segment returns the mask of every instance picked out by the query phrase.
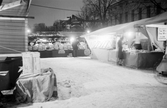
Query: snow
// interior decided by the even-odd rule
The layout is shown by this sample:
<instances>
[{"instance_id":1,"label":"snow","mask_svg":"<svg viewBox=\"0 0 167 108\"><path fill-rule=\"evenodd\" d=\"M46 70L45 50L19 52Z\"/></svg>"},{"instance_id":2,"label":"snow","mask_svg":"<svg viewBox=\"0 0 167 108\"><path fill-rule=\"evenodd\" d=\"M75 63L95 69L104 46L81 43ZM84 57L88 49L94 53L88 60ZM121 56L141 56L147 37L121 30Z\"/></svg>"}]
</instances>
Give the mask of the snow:
<instances>
[{"instance_id":1,"label":"snow","mask_svg":"<svg viewBox=\"0 0 167 108\"><path fill-rule=\"evenodd\" d=\"M75 58L71 57L63 58L45 58L41 59L42 68L46 68L51 67L54 71L56 75L58 87L58 94L59 98L57 100L53 100L48 102L41 103L37 103L22 105L18 105L17 108L166 108L167 102L166 104L167 98L167 91L166 93L167 86L162 84L157 81L155 77L155 73L151 70L144 70L132 69L114 65L116 64L101 62L102 61L93 60L88 57L77 57Z\"/></svg>"}]
</instances>

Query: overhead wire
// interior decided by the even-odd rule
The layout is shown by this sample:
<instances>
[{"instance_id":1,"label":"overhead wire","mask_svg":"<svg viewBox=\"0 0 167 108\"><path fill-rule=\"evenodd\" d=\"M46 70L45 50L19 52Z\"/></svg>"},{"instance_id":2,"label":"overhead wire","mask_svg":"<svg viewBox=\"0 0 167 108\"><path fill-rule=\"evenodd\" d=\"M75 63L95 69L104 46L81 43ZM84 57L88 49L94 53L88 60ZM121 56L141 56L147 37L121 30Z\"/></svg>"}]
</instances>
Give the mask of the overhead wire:
<instances>
[{"instance_id":1,"label":"overhead wire","mask_svg":"<svg viewBox=\"0 0 167 108\"><path fill-rule=\"evenodd\" d=\"M69 11L80 12L82 11L77 10L67 9L63 8L59 8L47 6L34 4L30 4L33 6L45 8L52 9L60 10Z\"/></svg>"}]
</instances>

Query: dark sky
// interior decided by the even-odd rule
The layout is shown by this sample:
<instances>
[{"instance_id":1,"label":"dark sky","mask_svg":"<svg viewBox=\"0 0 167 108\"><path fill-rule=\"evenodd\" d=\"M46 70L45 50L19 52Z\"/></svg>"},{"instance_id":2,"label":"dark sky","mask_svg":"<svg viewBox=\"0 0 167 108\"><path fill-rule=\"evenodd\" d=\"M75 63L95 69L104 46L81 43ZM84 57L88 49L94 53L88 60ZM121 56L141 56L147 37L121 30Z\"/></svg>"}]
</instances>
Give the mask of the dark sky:
<instances>
[{"instance_id":1,"label":"dark sky","mask_svg":"<svg viewBox=\"0 0 167 108\"><path fill-rule=\"evenodd\" d=\"M34 24L39 23L44 23L48 26L54 25L53 24L53 23L55 20L66 19L67 17L73 15L71 14L76 14L79 12L68 11L62 10L50 9L41 7L37 7L32 5L30 7L29 16L33 16L36 18L34 19L29 19L29 27L32 28ZM83 5L82 0L32 0L32 3L30 4L35 4L45 6L59 8L75 10L80 10L80 9L82 6Z\"/></svg>"}]
</instances>

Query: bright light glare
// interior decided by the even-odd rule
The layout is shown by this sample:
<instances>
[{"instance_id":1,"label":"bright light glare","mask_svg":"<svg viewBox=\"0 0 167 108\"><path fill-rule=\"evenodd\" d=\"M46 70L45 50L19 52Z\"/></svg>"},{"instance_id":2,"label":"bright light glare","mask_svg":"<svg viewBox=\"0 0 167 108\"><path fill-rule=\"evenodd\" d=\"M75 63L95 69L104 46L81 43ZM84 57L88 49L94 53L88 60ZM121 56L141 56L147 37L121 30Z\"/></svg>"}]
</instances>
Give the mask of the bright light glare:
<instances>
[{"instance_id":1,"label":"bright light glare","mask_svg":"<svg viewBox=\"0 0 167 108\"><path fill-rule=\"evenodd\" d=\"M31 30L29 29L26 30L27 33L31 33Z\"/></svg>"},{"instance_id":2,"label":"bright light glare","mask_svg":"<svg viewBox=\"0 0 167 108\"><path fill-rule=\"evenodd\" d=\"M71 44L75 39L74 37L71 37L70 40Z\"/></svg>"},{"instance_id":3,"label":"bright light glare","mask_svg":"<svg viewBox=\"0 0 167 108\"><path fill-rule=\"evenodd\" d=\"M90 30L87 30L87 33L90 33Z\"/></svg>"},{"instance_id":4,"label":"bright light glare","mask_svg":"<svg viewBox=\"0 0 167 108\"><path fill-rule=\"evenodd\" d=\"M111 39L110 35L104 35L97 38L99 41L106 41L111 40Z\"/></svg>"},{"instance_id":5,"label":"bright light glare","mask_svg":"<svg viewBox=\"0 0 167 108\"><path fill-rule=\"evenodd\" d=\"M126 33L125 31L125 36L128 38L134 38L135 35L133 31L127 31Z\"/></svg>"}]
</instances>

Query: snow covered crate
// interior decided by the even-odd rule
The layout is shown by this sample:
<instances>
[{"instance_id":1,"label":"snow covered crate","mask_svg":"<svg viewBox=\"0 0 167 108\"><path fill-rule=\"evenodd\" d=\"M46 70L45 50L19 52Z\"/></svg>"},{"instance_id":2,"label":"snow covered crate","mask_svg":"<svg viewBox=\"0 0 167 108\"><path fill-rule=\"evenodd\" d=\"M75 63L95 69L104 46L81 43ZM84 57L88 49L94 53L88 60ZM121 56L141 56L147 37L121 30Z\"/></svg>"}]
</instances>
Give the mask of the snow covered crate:
<instances>
[{"instance_id":1,"label":"snow covered crate","mask_svg":"<svg viewBox=\"0 0 167 108\"><path fill-rule=\"evenodd\" d=\"M27 73L32 74L41 73L40 58L40 53L38 52L24 52L22 53L23 65L23 74L29 74Z\"/></svg>"}]
</instances>

